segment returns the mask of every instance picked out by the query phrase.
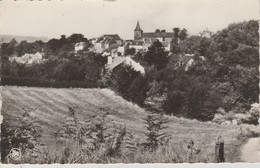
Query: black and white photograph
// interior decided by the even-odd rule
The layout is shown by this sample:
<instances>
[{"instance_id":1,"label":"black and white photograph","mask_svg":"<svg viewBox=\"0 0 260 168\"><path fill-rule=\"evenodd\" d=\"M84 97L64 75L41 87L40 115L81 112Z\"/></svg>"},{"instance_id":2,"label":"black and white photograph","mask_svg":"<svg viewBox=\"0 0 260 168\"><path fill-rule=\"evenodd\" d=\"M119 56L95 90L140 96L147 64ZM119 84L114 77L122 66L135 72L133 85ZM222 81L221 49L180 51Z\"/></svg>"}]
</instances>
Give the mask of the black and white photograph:
<instances>
[{"instance_id":1,"label":"black and white photograph","mask_svg":"<svg viewBox=\"0 0 260 168\"><path fill-rule=\"evenodd\" d=\"M259 87L259 0L0 0L0 30L1 80L0 92L1 128L0 138L1 164L8 165L39 164L152 164L178 164L211 163L219 165L226 163L260 163Z\"/></svg>"}]
</instances>

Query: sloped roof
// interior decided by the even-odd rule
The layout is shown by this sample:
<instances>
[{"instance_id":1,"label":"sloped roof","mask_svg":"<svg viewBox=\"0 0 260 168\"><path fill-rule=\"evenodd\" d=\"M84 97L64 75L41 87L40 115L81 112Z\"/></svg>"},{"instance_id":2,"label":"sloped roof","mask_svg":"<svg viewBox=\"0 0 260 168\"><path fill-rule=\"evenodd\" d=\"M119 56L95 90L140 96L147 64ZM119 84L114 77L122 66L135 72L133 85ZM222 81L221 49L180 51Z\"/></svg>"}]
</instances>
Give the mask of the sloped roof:
<instances>
[{"instance_id":1,"label":"sloped roof","mask_svg":"<svg viewBox=\"0 0 260 168\"><path fill-rule=\"evenodd\" d=\"M105 40L101 43L110 43L114 41L114 38L112 37L109 37L105 38Z\"/></svg>"},{"instance_id":2,"label":"sloped roof","mask_svg":"<svg viewBox=\"0 0 260 168\"><path fill-rule=\"evenodd\" d=\"M127 59L124 57L118 57L114 58L112 63L107 66L108 69L112 70L119 65L125 61Z\"/></svg>"},{"instance_id":3,"label":"sloped roof","mask_svg":"<svg viewBox=\"0 0 260 168\"><path fill-rule=\"evenodd\" d=\"M194 58L194 55L189 54L185 54L182 58L182 64L185 65L192 59Z\"/></svg>"},{"instance_id":4,"label":"sloped roof","mask_svg":"<svg viewBox=\"0 0 260 168\"><path fill-rule=\"evenodd\" d=\"M142 46L144 42L142 41L132 41L131 45L138 45Z\"/></svg>"},{"instance_id":5,"label":"sloped roof","mask_svg":"<svg viewBox=\"0 0 260 168\"><path fill-rule=\"evenodd\" d=\"M107 69L112 70L116 67L122 63L126 63L126 64L131 66L134 70L143 74L145 73L145 71L142 65L141 65L130 58L130 56L126 56L128 57L118 57L114 58L112 63L108 65L107 64Z\"/></svg>"},{"instance_id":6,"label":"sloped roof","mask_svg":"<svg viewBox=\"0 0 260 168\"><path fill-rule=\"evenodd\" d=\"M142 31L141 27L140 26L139 22L138 20L136 27L134 31Z\"/></svg>"},{"instance_id":7,"label":"sloped roof","mask_svg":"<svg viewBox=\"0 0 260 168\"><path fill-rule=\"evenodd\" d=\"M194 54L185 54L181 59L181 60L182 65L186 65L184 66L189 67L194 61ZM203 56L199 56L199 57L203 62L205 59L205 57Z\"/></svg>"},{"instance_id":8,"label":"sloped roof","mask_svg":"<svg viewBox=\"0 0 260 168\"><path fill-rule=\"evenodd\" d=\"M105 50L105 51L109 52L113 50L118 48L119 46L119 44L111 44L111 46Z\"/></svg>"},{"instance_id":9,"label":"sloped roof","mask_svg":"<svg viewBox=\"0 0 260 168\"><path fill-rule=\"evenodd\" d=\"M118 34L105 34L102 36L107 37L111 37L115 39L116 40L121 40L121 39Z\"/></svg>"},{"instance_id":10,"label":"sloped roof","mask_svg":"<svg viewBox=\"0 0 260 168\"><path fill-rule=\"evenodd\" d=\"M150 32L146 33L143 33L142 37L147 38L153 38L162 37L169 38L173 38L174 34L173 32Z\"/></svg>"},{"instance_id":11,"label":"sloped roof","mask_svg":"<svg viewBox=\"0 0 260 168\"><path fill-rule=\"evenodd\" d=\"M120 40L122 39L118 36L120 35L114 34L106 34L98 38L97 43L108 43L113 40Z\"/></svg>"}]
</instances>

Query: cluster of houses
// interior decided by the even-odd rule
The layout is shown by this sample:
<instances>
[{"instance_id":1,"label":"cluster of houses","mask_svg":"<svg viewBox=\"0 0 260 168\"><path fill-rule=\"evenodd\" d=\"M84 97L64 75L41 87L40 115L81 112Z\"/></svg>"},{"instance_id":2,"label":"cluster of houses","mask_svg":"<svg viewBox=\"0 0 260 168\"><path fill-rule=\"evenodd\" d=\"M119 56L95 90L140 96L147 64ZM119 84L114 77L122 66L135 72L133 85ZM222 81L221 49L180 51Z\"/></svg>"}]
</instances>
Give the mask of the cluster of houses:
<instances>
[{"instance_id":1,"label":"cluster of houses","mask_svg":"<svg viewBox=\"0 0 260 168\"><path fill-rule=\"evenodd\" d=\"M170 51L171 46L171 42L174 37L174 33L172 32L167 32L164 30L158 30L158 29L154 32L152 32L144 33L140 26L139 22L138 20L136 27L134 31L134 40L123 40L116 34L106 34L101 36L97 38L91 39L91 43L93 44L92 50L95 52L100 53L105 53L109 52L111 55L115 54L124 55L125 51L128 49L133 48L138 52L146 52L150 46L154 41L160 41L163 45L166 51ZM79 47L79 46L83 47L84 43L79 43L75 45L75 49L76 51Z\"/></svg>"},{"instance_id":2,"label":"cluster of houses","mask_svg":"<svg viewBox=\"0 0 260 168\"><path fill-rule=\"evenodd\" d=\"M101 53L105 57L107 57L107 64L106 69L111 70L122 63L132 66L135 70L141 72L139 73L144 73L144 67L138 63L131 59L131 55L126 55L126 50L133 48L137 52L146 52L151 45L155 41L160 41L165 49L165 51L170 51L171 47L171 43L174 37L174 32L167 32L163 30L156 29L155 32L143 32L140 25L139 20L134 31L134 40L123 40L116 34L106 34L101 36L97 38L91 39L92 46L91 50L97 53ZM188 54L184 54L180 59L180 64L184 65L186 71L194 62L194 55ZM75 45L75 52L79 51L79 49L84 49L84 43L80 42ZM204 60L203 56L199 57Z\"/></svg>"},{"instance_id":3,"label":"cluster of houses","mask_svg":"<svg viewBox=\"0 0 260 168\"><path fill-rule=\"evenodd\" d=\"M91 39L92 47L89 47L91 51L102 54L102 56L107 57L107 62L106 69L111 70L119 65L123 63L131 66L137 71L143 74L145 74L144 67L137 62L133 60L131 55L127 54L126 51L133 48L137 52L142 52L140 53L146 52L151 45L155 41L160 41L165 49L165 51L170 51L171 47L171 43L174 37L174 32L167 32L164 30L155 29L157 30L154 32L143 32L140 25L139 20L134 31L134 40L124 40L120 38L118 34L106 34L99 37ZM17 63L26 64L41 63L44 61L42 57L43 53L38 52L34 54L26 54L21 57L11 57L8 59L12 62L16 61ZM194 63L194 55L185 54L181 57L180 61L183 66L184 64L185 70ZM77 56L80 51L84 50L86 43L84 42L80 42L75 44L74 48L75 56ZM204 57L199 57L204 61Z\"/></svg>"},{"instance_id":4,"label":"cluster of houses","mask_svg":"<svg viewBox=\"0 0 260 168\"><path fill-rule=\"evenodd\" d=\"M20 64L39 64L44 62L43 55L43 53L38 52L34 54L24 54L23 56L19 57L9 57L9 61L12 62L16 62Z\"/></svg>"}]
</instances>

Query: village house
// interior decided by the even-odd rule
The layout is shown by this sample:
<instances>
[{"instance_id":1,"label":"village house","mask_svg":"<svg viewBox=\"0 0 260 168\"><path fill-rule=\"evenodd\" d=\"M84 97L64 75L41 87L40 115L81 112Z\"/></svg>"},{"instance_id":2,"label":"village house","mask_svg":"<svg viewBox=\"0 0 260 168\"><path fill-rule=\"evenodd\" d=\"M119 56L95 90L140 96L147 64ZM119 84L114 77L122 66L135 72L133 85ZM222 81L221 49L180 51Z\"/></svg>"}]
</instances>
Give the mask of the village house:
<instances>
[{"instance_id":1,"label":"village house","mask_svg":"<svg viewBox=\"0 0 260 168\"><path fill-rule=\"evenodd\" d=\"M75 44L74 49L75 53L77 53L79 51L83 50L85 46L85 42L80 42Z\"/></svg>"},{"instance_id":2,"label":"village house","mask_svg":"<svg viewBox=\"0 0 260 168\"><path fill-rule=\"evenodd\" d=\"M39 52L38 52L34 54L24 54L23 56L19 57L9 57L9 61L12 62L16 62L20 64L31 64L35 63L38 64L43 62L44 61L42 57L43 57L43 54Z\"/></svg>"},{"instance_id":3,"label":"village house","mask_svg":"<svg viewBox=\"0 0 260 168\"><path fill-rule=\"evenodd\" d=\"M104 35L100 37L95 40L93 40L94 50L94 51L98 53L102 53L106 50L112 48L110 47L116 46L118 47L121 43L122 41L120 37L116 34L111 34L113 35Z\"/></svg>"},{"instance_id":4,"label":"village house","mask_svg":"<svg viewBox=\"0 0 260 168\"><path fill-rule=\"evenodd\" d=\"M184 54L186 55L182 55L179 60L179 65L184 67L185 71L189 71L188 70L192 65L194 65L195 61L195 55L193 54ZM197 57L203 61L205 60L205 57L203 56L199 56Z\"/></svg>"},{"instance_id":5,"label":"village house","mask_svg":"<svg viewBox=\"0 0 260 168\"><path fill-rule=\"evenodd\" d=\"M144 42L142 41L132 41L129 46L129 48L133 48L137 51L135 52L142 52L147 50L144 50Z\"/></svg>"},{"instance_id":6,"label":"village house","mask_svg":"<svg viewBox=\"0 0 260 168\"><path fill-rule=\"evenodd\" d=\"M171 46L171 42L174 37L174 33L172 32L167 32L164 30L160 30L158 29L154 32L146 32L144 33L140 26L139 22L138 20L136 27L134 31L134 41L133 43L138 45L134 45L140 50L139 48L141 48L141 42L139 41L142 41L142 49L143 51L147 51L149 46L155 41L160 41L164 47L166 51L170 51Z\"/></svg>"},{"instance_id":7,"label":"village house","mask_svg":"<svg viewBox=\"0 0 260 168\"><path fill-rule=\"evenodd\" d=\"M125 55L125 51L130 48L130 42L131 41L128 40L124 41L120 46L119 45L117 49L118 53L121 53L121 55Z\"/></svg>"},{"instance_id":8,"label":"village house","mask_svg":"<svg viewBox=\"0 0 260 168\"><path fill-rule=\"evenodd\" d=\"M141 73L142 74L146 73L145 72L144 67L138 63L133 60L129 54L128 56L118 57L117 57L113 59L111 58L113 57L108 57L108 61L106 67L107 70L110 71L111 71L116 67L122 64L131 66L134 70Z\"/></svg>"}]
</instances>

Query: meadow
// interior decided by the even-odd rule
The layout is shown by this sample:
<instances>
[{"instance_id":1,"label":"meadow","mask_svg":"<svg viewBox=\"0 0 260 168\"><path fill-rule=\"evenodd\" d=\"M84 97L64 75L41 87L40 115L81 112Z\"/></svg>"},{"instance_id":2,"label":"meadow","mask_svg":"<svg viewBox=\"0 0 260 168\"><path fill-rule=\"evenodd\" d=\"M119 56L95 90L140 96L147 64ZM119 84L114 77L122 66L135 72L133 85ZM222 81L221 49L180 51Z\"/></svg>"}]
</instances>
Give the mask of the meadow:
<instances>
[{"instance_id":1,"label":"meadow","mask_svg":"<svg viewBox=\"0 0 260 168\"><path fill-rule=\"evenodd\" d=\"M250 134L250 129L255 129L255 127L232 125L221 125L210 122L203 122L170 116L164 116L167 120L165 131L171 137L168 143L159 146L157 150L152 152L141 150L137 147L131 156L124 153L130 151L121 149L121 155L110 157L103 156L101 150L85 155L70 135L66 136L62 135L67 133L60 131L64 125L71 117L68 111L70 107L74 109L79 123L85 124L85 119L94 116L96 117L105 116L106 123L116 128L125 128L128 136L132 136L133 144L140 144L145 141L147 129L144 120L150 112L145 110L134 104L125 100L114 92L108 89L83 89L77 88L73 89L53 88L19 87L2 86L2 107L1 112L5 122L12 127L19 126L23 117L25 111L30 115L37 124L40 129L40 138L36 141L41 144L38 150L41 155L36 155L33 157L29 154L24 154L20 163L88 163L92 162L107 163L115 163L119 162L130 163L136 162L141 163L157 163L207 162L215 162L215 143L219 135L223 137L225 144L225 162L240 162L240 146L246 142L247 138L254 135ZM191 140L194 142L194 148L199 152L194 152L191 157L191 150L187 148ZM125 137L120 140L124 145Z\"/></svg>"}]
</instances>

